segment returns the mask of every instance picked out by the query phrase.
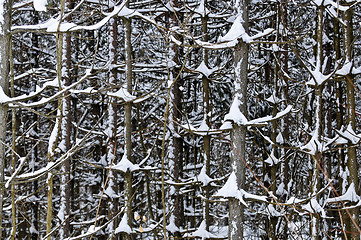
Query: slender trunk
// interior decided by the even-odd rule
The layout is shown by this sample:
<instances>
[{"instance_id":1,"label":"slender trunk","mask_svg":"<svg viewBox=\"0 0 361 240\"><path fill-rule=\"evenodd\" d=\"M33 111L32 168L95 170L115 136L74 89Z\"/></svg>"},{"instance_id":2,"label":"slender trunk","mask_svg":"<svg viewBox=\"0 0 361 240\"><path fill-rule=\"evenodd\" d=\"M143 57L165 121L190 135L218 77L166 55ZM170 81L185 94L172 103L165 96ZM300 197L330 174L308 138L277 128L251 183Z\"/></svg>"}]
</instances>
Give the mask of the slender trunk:
<instances>
[{"instance_id":1,"label":"slender trunk","mask_svg":"<svg viewBox=\"0 0 361 240\"><path fill-rule=\"evenodd\" d=\"M3 21L0 21L0 65L2 66L0 72L0 86L4 92L4 93L8 94L8 89L9 81L8 83L9 65L9 59L10 37L11 13L11 7L10 1L1 1L2 6L0 6L0 15L3 19ZM3 231L3 215L4 189L4 180L5 158L5 144L0 144L0 239L3 239L2 235ZM7 105L0 105L0 141L5 142L6 135L7 113L8 108Z\"/></svg>"},{"instance_id":2,"label":"slender trunk","mask_svg":"<svg viewBox=\"0 0 361 240\"><path fill-rule=\"evenodd\" d=\"M211 112L210 103L210 90L209 81L208 77L204 76L202 77L203 87L203 113L205 122L208 127L210 127ZM210 173L210 167L211 148L211 136L206 134L203 138L204 160L204 166L206 170L205 172L209 177ZM204 188L204 194L206 199L203 204L203 219L206 224L206 230L209 231L210 221L209 203L208 199L210 198L210 187L208 183ZM203 41L207 42L209 37L208 36L208 23L207 25L208 17L206 14L206 10L207 0L204 0L203 4L204 10L203 8L204 14L201 18L202 24L202 31L204 35ZM205 66L209 67L208 57L208 53L207 49L203 49L203 59Z\"/></svg>"},{"instance_id":3,"label":"slender trunk","mask_svg":"<svg viewBox=\"0 0 361 240\"><path fill-rule=\"evenodd\" d=\"M108 166L115 164L117 143L117 105L116 98L110 97L110 102L108 112L108 122L107 157ZM116 181L116 177L115 172L111 171L109 174L108 183L108 188L107 190L109 198L108 207L108 215L110 220L116 213L118 208L117 200L115 197L118 191ZM118 38L118 20L116 16L110 20L109 25L109 37L110 41L109 46L109 53L112 64L111 66L115 66L117 63L117 44ZM111 68L109 74L109 82L111 86L117 84L118 77L117 72L115 68ZM106 230L112 235L118 222L115 218L114 222L110 223ZM114 235L112 239L116 239L118 237Z\"/></svg>"},{"instance_id":4,"label":"slender trunk","mask_svg":"<svg viewBox=\"0 0 361 240\"><path fill-rule=\"evenodd\" d=\"M310 190L310 195L315 196L319 190L321 185L320 172L319 168L323 165L322 163L323 159L322 154L318 148L322 140L322 95L324 83L320 85L316 84L315 87L315 126L312 138L311 139L316 145L317 151L314 153L313 162L314 160L312 172L311 181L312 186ZM322 73L323 59L323 30L324 6L322 5L317 8L317 21L316 38L317 42L316 47L316 63L315 70ZM311 215L311 233L312 239L321 239L320 228L320 218L319 213L315 213ZM317 195L316 199L318 200L321 198ZM316 79L313 80L316 82Z\"/></svg>"},{"instance_id":5,"label":"slender trunk","mask_svg":"<svg viewBox=\"0 0 361 240\"><path fill-rule=\"evenodd\" d=\"M16 114L15 109L12 109L12 146L11 167L11 173L12 175L15 171L16 165L16 154L15 156L16 148ZM16 236L16 224L17 220L16 213L15 184L16 183L12 182L11 187L11 193L12 215L12 225L11 240L15 240ZM10 92L11 97L15 97L14 82L14 72L12 44L12 39L10 39L10 47L9 51L10 61L10 66L11 90L11 94Z\"/></svg>"},{"instance_id":6,"label":"slender trunk","mask_svg":"<svg viewBox=\"0 0 361 240\"><path fill-rule=\"evenodd\" d=\"M347 113L347 123L352 129L354 132L356 129L355 98L354 83L354 77L350 72L346 77L346 83L347 93L346 97ZM353 11L351 7L344 14L344 21L346 25L344 28L344 47L346 62L352 61L353 49ZM358 168L356 148L354 147L352 143L349 143L349 147L347 150L347 166L349 171L349 175L348 180L349 186L353 184L355 188L356 193L359 194L358 175ZM350 239L355 240L360 238L359 233L357 228L359 225L359 214L360 210L358 206L357 208L352 208L349 212L351 216L348 216L349 219L346 222L346 230Z\"/></svg>"},{"instance_id":7,"label":"slender trunk","mask_svg":"<svg viewBox=\"0 0 361 240\"><path fill-rule=\"evenodd\" d=\"M132 85L133 78L132 55L131 28L131 19L127 18L123 18L125 30L125 58L126 72L125 70L126 78L126 89L131 95L133 86ZM128 101L125 105L125 153L128 160L132 163L132 153L131 155L132 148L132 144L131 140L132 134L132 103ZM128 169L124 176L125 182L125 204L126 208L125 212L128 218L128 225L132 227L132 193L133 195L132 183L133 173ZM125 234L124 239L129 240L133 239L132 235L129 234Z\"/></svg>"},{"instance_id":8,"label":"slender trunk","mask_svg":"<svg viewBox=\"0 0 361 240\"><path fill-rule=\"evenodd\" d=\"M69 157L64 163L61 169L60 202L60 207L58 215L62 227L59 232L59 236L61 239L66 238L70 236L70 223L69 219L71 211L70 210L70 205L71 185L70 181L71 177L70 175L71 169L70 170L71 163ZM63 95L62 106L62 123L61 128L62 144L59 144L63 147L62 151L66 152L70 149L71 143L71 96L68 91ZM62 68L64 83L65 86L69 86L71 83L71 34L65 34L63 47ZM66 8L71 8L72 3L68 0ZM71 19L67 19L68 21Z\"/></svg>"},{"instance_id":9,"label":"slender trunk","mask_svg":"<svg viewBox=\"0 0 361 240\"><path fill-rule=\"evenodd\" d=\"M234 57L235 80L234 101L238 101L240 110L244 115L247 110L247 96L248 74L247 76L248 68L248 46L244 41L240 41L235 48ZM231 153L231 167L237 178L237 188L240 189L244 188L245 176L246 145L246 127L235 124L234 123L231 135L231 139L233 146ZM239 240L243 239L244 209L244 208L238 199L232 199L229 200L229 238L232 240ZM238 0L237 12L243 16L243 27L248 32L248 0Z\"/></svg>"},{"instance_id":10,"label":"slender trunk","mask_svg":"<svg viewBox=\"0 0 361 240\"><path fill-rule=\"evenodd\" d=\"M182 106L181 103L182 95L180 88L182 84L182 79L179 74L179 58L182 53L176 44L170 42L169 47L169 54L168 58L177 65L170 69L170 80L172 83L169 102L169 128L171 133L171 137L169 145L168 157L169 171L176 182L179 180L182 170L183 148L183 141L179 134L179 129L177 123L181 116L181 110ZM170 202L168 210L173 207L175 207L169 218L169 226L176 226L168 229L177 239L181 238L180 228L183 224L184 217L183 210L183 199L179 192L179 186L171 186ZM179 26L180 16L177 12L171 11L169 19L169 28L173 28ZM178 0L173 0L169 2L174 9L180 6ZM175 39L180 40L180 35L172 33Z\"/></svg>"},{"instance_id":11,"label":"slender trunk","mask_svg":"<svg viewBox=\"0 0 361 240\"><path fill-rule=\"evenodd\" d=\"M54 159L55 149L56 149L60 134L62 118L62 98L58 102L59 108L55 125L50 136L49 142L48 153L48 161L53 163ZM47 183L48 187L47 198L47 205L46 228L46 234L49 234L51 232L52 224L53 199L53 189L54 183L53 184L54 174L51 170L48 174ZM56 35L56 61L57 59L56 67L57 77L59 88L59 92L62 88L62 69L63 47L63 37L64 37L63 33L58 32ZM60 1L61 13L61 17L63 16L65 7L65 0ZM51 235L47 236L47 240L51 240Z\"/></svg>"}]
</instances>

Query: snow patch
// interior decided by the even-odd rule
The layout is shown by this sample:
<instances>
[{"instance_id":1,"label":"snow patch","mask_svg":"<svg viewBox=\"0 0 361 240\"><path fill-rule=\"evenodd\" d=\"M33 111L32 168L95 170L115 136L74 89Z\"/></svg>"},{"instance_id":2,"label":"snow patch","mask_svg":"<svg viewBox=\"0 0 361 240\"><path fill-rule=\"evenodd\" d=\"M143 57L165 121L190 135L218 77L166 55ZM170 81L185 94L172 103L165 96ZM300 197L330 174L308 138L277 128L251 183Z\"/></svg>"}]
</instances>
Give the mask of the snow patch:
<instances>
[{"instance_id":1,"label":"snow patch","mask_svg":"<svg viewBox=\"0 0 361 240\"><path fill-rule=\"evenodd\" d=\"M47 0L33 0L33 5L36 11L46 11Z\"/></svg>"},{"instance_id":2,"label":"snow patch","mask_svg":"<svg viewBox=\"0 0 361 240\"><path fill-rule=\"evenodd\" d=\"M135 171L140 169L140 167L136 164L131 163L128 159L126 155L127 154L124 154L121 160L118 164L111 167L112 170L117 170L121 171L125 173L128 169L131 172Z\"/></svg>"},{"instance_id":3,"label":"snow patch","mask_svg":"<svg viewBox=\"0 0 361 240\"><path fill-rule=\"evenodd\" d=\"M206 222L203 220L197 230L190 234L189 237L199 237L203 239L212 238L217 238L217 236L206 230Z\"/></svg>"},{"instance_id":4,"label":"snow patch","mask_svg":"<svg viewBox=\"0 0 361 240\"><path fill-rule=\"evenodd\" d=\"M127 90L128 89L121 87L123 88L121 88L117 91L113 93L107 93L108 96L110 96L122 99L126 102L128 102L134 100L136 97L130 94Z\"/></svg>"},{"instance_id":5,"label":"snow patch","mask_svg":"<svg viewBox=\"0 0 361 240\"><path fill-rule=\"evenodd\" d=\"M123 232L128 234L133 233L133 232L132 228L128 225L128 217L126 213L125 213L122 218L121 221L118 226L115 230L115 234Z\"/></svg>"}]
</instances>

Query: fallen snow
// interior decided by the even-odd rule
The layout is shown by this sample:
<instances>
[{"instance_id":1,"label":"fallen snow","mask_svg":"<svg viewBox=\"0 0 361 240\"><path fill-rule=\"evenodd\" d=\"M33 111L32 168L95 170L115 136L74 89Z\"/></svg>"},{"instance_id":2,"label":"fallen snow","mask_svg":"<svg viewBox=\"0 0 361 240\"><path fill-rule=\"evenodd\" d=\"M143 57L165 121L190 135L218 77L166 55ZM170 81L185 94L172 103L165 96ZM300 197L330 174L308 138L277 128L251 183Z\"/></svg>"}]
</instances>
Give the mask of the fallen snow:
<instances>
[{"instance_id":1,"label":"fallen snow","mask_svg":"<svg viewBox=\"0 0 361 240\"><path fill-rule=\"evenodd\" d=\"M5 185L5 188L8 188L11 182L18 173L19 173L23 166L25 162L26 158L27 157L21 157L19 160L20 164L19 162L19 165L11 176L8 180Z\"/></svg>"},{"instance_id":2,"label":"fallen snow","mask_svg":"<svg viewBox=\"0 0 361 240\"><path fill-rule=\"evenodd\" d=\"M111 167L112 170L118 170L123 172L127 172L128 169L131 172L135 171L140 169L140 167L136 164L131 163L128 159L126 155L127 154L124 154L120 162L117 164Z\"/></svg>"},{"instance_id":3,"label":"fallen snow","mask_svg":"<svg viewBox=\"0 0 361 240\"><path fill-rule=\"evenodd\" d=\"M128 225L128 217L126 213L123 216L121 221L118 226L115 230L115 234L123 232L128 234L133 233L133 232L132 228Z\"/></svg>"},{"instance_id":4,"label":"fallen snow","mask_svg":"<svg viewBox=\"0 0 361 240\"><path fill-rule=\"evenodd\" d=\"M310 141L305 145L300 148L302 150L312 155L314 155L318 152L322 152L323 151L323 147L321 143L320 143L318 139L318 135L317 134L313 134ZM317 130L316 128L315 133Z\"/></svg>"},{"instance_id":5,"label":"fallen snow","mask_svg":"<svg viewBox=\"0 0 361 240\"><path fill-rule=\"evenodd\" d=\"M269 166L277 165L279 163L279 159L275 157L273 148L271 152L271 153L265 161Z\"/></svg>"},{"instance_id":6,"label":"fallen snow","mask_svg":"<svg viewBox=\"0 0 361 240\"><path fill-rule=\"evenodd\" d=\"M179 232L180 230L175 224L175 216L172 214L169 219L169 223L166 227L167 230L172 233Z\"/></svg>"},{"instance_id":7,"label":"fallen snow","mask_svg":"<svg viewBox=\"0 0 361 240\"><path fill-rule=\"evenodd\" d=\"M209 69L206 65L204 61L202 61L199 66L194 70L198 72L199 72L208 78L211 74L212 74L217 70L218 70L217 68Z\"/></svg>"},{"instance_id":8,"label":"fallen snow","mask_svg":"<svg viewBox=\"0 0 361 240\"><path fill-rule=\"evenodd\" d=\"M347 201L354 202L358 202L361 200L360 196L356 193L355 187L353 182L352 182L346 192L346 193L338 197L330 198L326 200L326 203L342 202Z\"/></svg>"},{"instance_id":9,"label":"fallen snow","mask_svg":"<svg viewBox=\"0 0 361 240\"><path fill-rule=\"evenodd\" d=\"M216 238L217 236L213 234L206 230L206 222L203 220L197 230L187 236L192 237L199 237L203 239L212 238Z\"/></svg>"},{"instance_id":10,"label":"fallen snow","mask_svg":"<svg viewBox=\"0 0 361 240\"><path fill-rule=\"evenodd\" d=\"M337 138L335 142L337 144L343 144L348 143L349 140L352 144L357 144L361 139L361 134L356 134L353 129L351 125L352 124L349 124L346 129L345 131L341 131L337 130L335 131L337 132L339 136Z\"/></svg>"},{"instance_id":11,"label":"fallen snow","mask_svg":"<svg viewBox=\"0 0 361 240\"><path fill-rule=\"evenodd\" d=\"M203 17L204 17L208 15L209 11L205 6L204 0L200 0L200 4L199 5L195 10L195 12L202 16Z\"/></svg>"},{"instance_id":12,"label":"fallen snow","mask_svg":"<svg viewBox=\"0 0 361 240\"><path fill-rule=\"evenodd\" d=\"M326 216L326 214L323 208L322 207L315 198L312 198L308 203L302 206L302 209L307 211L311 213L321 213L321 215L324 219Z\"/></svg>"},{"instance_id":13,"label":"fallen snow","mask_svg":"<svg viewBox=\"0 0 361 240\"><path fill-rule=\"evenodd\" d=\"M136 97L130 94L127 90L127 89L122 87L122 89L121 87L118 91L111 93L107 93L108 96L116 97L122 99L126 102L132 101L132 100L136 99Z\"/></svg>"},{"instance_id":14,"label":"fallen snow","mask_svg":"<svg viewBox=\"0 0 361 240\"><path fill-rule=\"evenodd\" d=\"M243 26L244 21L241 14L239 14L236 18L232 25L230 29L225 36L221 37L220 36L219 42L228 42L237 41L238 43L238 39L241 38L245 43L249 43L252 41L251 37L247 34Z\"/></svg>"},{"instance_id":15,"label":"fallen snow","mask_svg":"<svg viewBox=\"0 0 361 240\"><path fill-rule=\"evenodd\" d=\"M36 11L46 11L47 0L33 0L33 5Z\"/></svg>"},{"instance_id":16,"label":"fallen snow","mask_svg":"<svg viewBox=\"0 0 361 240\"><path fill-rule=\"evenodd\" d=\"M352 62L348 62L350 61L347 62L338 70L336 72L337 75L341 75L344 76L350 74L352 66Z\"/></svg>"},{"instance_id":17,"label":"fallen snow","mask_svg":"<svg viewBox=\"0 0 361 240\"><path fill-rule=\"evenodd\" d=\"M203 166L199 175L193 178L197 182L202 182L203 186L207 186L213 179L209 177L206 173L206 166Z\"/></svg>"},{"instance_id":18,"label":"fallen snow","mask_svg":"<svg viewBox=\"0 0 361 240\"><path fill-rule=\"evenodd\" d=\"M235 198L239 200L243 205L248 206L244 200L244 198L247 199L251 199L265 202L267 201L267 197L265 196L261 196L248 193L242 189L238 189L237 178L235 172L232 172L228 179L222 188L218 190L218 191L214 196L214 197Z\"/></svg>"}]
</instances>

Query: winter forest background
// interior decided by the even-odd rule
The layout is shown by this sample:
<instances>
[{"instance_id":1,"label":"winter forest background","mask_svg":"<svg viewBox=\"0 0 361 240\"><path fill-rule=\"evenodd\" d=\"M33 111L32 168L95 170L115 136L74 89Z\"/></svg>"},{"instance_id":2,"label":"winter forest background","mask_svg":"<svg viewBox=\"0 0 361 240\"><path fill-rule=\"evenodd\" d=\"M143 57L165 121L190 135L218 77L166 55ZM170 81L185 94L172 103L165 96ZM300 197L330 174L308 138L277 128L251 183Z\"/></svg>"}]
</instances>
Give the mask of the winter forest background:
<instances>
[{"instance_id":1,"label":"winter forest background","mask_svg":"<svg viewBox=\"0 0 361 240\"><path fill-rule=\"evenodd\" d=\"M361 5L359 0L212 0L107 0L0 0L0 223L0 239L210 239L360 239L360 176L361 46Z\"/></svg>"}]
</instances>

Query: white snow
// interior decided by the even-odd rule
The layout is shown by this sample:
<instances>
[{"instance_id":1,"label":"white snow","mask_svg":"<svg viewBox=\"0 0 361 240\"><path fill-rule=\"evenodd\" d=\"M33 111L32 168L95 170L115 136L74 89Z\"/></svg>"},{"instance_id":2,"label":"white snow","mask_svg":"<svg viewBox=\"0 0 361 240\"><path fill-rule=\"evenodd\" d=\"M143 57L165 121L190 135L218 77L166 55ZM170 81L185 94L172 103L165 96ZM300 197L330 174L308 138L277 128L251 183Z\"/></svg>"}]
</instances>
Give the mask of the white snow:
<instances>
[{"instance_id":1,"label":"white snow","mask_svg":"<svg viewBox=\"0 0 361 240\"><path fill-rule=\"evenodd\" d=\"M282 213L281 213L275 209L273 204L268 204L267 209L269 216L274 217L281 217L282 215Z\"/></svg>"},{"instance_id":2,"label":"white snow","mask_svg":"<svg viewBox=\"0 0 361 240\"><path fill-rule=\"evenodd\" d=\"M126 102L128 102L134 100L136 97L130 94L127 90L128 89L121 87L123 88L121 88L117 91L113 93L107 93L107 95L115 97L122 99Z\"/></svg>"},{"instance_id":3,"label":"white snow","mask_svg":"<svg viewBox=\"0 0 361 240\"><path fill-rule=\"evenodd\" d=\"M342 195L338 197L330 198L326 200L326 203L342 202L347 201L354 202L358 202L361 200L360 196L356 193L355 187L353 182L352 182L346 192Z\"/></svg>"},{"instance_id":4,"label":"white snow","mask_svg":"<svg viewBox=\"0 0 361 240\"><path fill-rule=\"evenodd\" d=\"M59 20L60 19L56 19L52 18L46 23L48 23L46 31L49 32L56 32L60 31L61 32L65 32L73 28L77 26L73 23L66 23L68 22L60 23Z\"/></svg>"},{"instance_id":5,"label":"white snow","mask_svg":"<svg viewBox=\"0 0 361 240\"><path fill-rule=\"evenodd\" d=\"M272 148L271 154L268 155L268 158L264 161L270 166L277 165L279 163L279 159L274 156L274 151Z\"/></svg>"},{"instance_id":6,"label":"white snow","mask_svg":"<svg viewBox=\"0 0 361 240\"><path fill-rule=\"evenodd\" d=\"M240 110L240 105L241 103L237 96L233 100L229 113L225 115L224 122L225 122L228 120L232 121L236 124L241 125L246 125L248 122L247 118L244 115Z\"/></svg>"},{"instance_id":7,"label":"white snow","mask_svg":"<svg viewBox=\"0 0 361 240\"><path fill-rule=\"evenodd\" d=\"M50 156L54 155L53 148L54 150L54 144L56 143L56 139L58 135L59 125L59 116L58 118L57 116L53 129L49 138L48 145L48 153ZM61 114L59 110L58 111L58 116Z\"/></svg>"},{"instance_id":8,"label":"white snow","mask_svg":"<svg viewBox=\"0 0 361 240\"><path fill-rule=\"evenodd\" d=\"M339 135L335 142L337 144L344 144L348 142L349 141L353 144L357 144L361 139L361 134L356 134L352 128L351 124L349 124L346 129L345 131L341 131L337 130L336 131L338 134Z\"/></svg>"},{"instance_id":9,"label":"white snow","mask_svg":"<svg viewBox=\"0 0 361 240\"><path fill-rule=\"evenodd\" d=\"M209 177L206 173L206 166L203 166L199 175L194 178L195 182L196 181L202 182L203 186L207 186L213 179Z\"/></svg>"},{"instance_id":10,"label":"white snow","mask_svg":"<svg viewBox=\"0 0 361 240\"><path fill-rule=\"evenodd\" d=\"M306 85L310 85L312 86L316 85L317 86L321 85L329 79L332 75L332 73L328 75L325 75L320 72L317 68L314 70L309 70L312 76L311 81L310 79L307 83L306 81Z\"/></svg>"},{"instance_id":11,"label":"white snow","mask_svg":"<svg viewBox=\"0 0 361 240\"><path fill-rule=\"evenodd\" d=\"M239 14L236 18L232 25L230 29L225 36L221 37L220 36L219 42L228 42L237 41L238 43L238 39L241 38L245 43L249 43L252 41L251 37L247 34L243 26L243 23L244 21L241 14Z\"/></svg>"},{"instance_id":12,"label":"white snow","mask_svg":"<svg viewBox=\"0 0 361 240\"><path fill-rule=\"evenodd\" d=\"M326 214L323 208L322 207L315 198L312 198L308 203L302 206L302 210L303 209L311 213L321 213L322 218L323 217L326 217Z\"/></svg>"},{"instance_id":13,"label":"white snow","mask_svg":"<svg viewBox=\"0 0 361 240\"><path fill-rule=\"evenodd\" d=\"M36 11L46 11L47 0L33 0L33 5Z\"/></svg>"},{"instance_id":14,"label":"white snow","mask_svg":"<svg viewBox=\"0 0 361 240\"><path fill-rule=\"evenodd\" d=\"M169 219L169 223L166 227L167 230L172 233L179 232L180 230L175 224L175 216L172 214Z\"/></svg>"},{"instance_id":15,"label":"white snow","mask_svg":"<svg viewBox=\"0 0 361 240\"><path fill-rule=\"evenodd\" d=\"M206 222L203 220L197 230L190 234L189 237L199 237L203 239L212 238L216 238L217 236L213 234L206 230Z\"/></svg>"},{"instance_id":16,"label":"white snow","mask_svg":"<svg viewBox=\"0 0 361 240\"><path fill-rule=\"evenodd\" d=\"M123 172L127 172L128 169L131 172L135 171L140 169L140 167L136 164L131 163L128 159L126 155L127 154L124 154L120 162L117 164L111 167L112 170L118 170Z\"/></svg>"},{"instance_id":17,"label":"white snow","mask_svg":"<svg viewBox=\"0 0 361 240\"><path fill-rule=\"evenodd\" d=\"M265 99L267 101L273 104L277 104L281 102L282 100L277 97L275 92L273 92L269 98Z\"/></svg>"},{"instance_id":18,"label":"white snow","mask_svg":"<svg viewBox=\"0 0 361 240\"><path fill-rule=\"evenodd\" d=\"M199 72L208 78L209 76L217 70L218 70L217 68L209 69L206 65L204 61L202 61L199 66L194 70L198 72Z\"/></svg>"},{"instance_id":19,"label":"white snow","mask_svg":"<svg viewBox=\"0 0 361 240\"><path fill-rule=\"evenodd\" d=\"M25 162L26 158L27 157L21 157L19 160L20 164L19 162L19 165L11 176L8 180L5 185L5 188L8 188L11 182L15 176L19 173L23 166Z\"/></svg>"},{"instance_id":20,"label":"white snow","mask_svg":"<svg viewBox=\"0 0 361 240\"><path fill-rule=\"evenodd\" d=\"M338 70L336 72L337 75L341 75L344 76L350 74L352 66L352 62L348 62L350 61L347 62Z\"/></svg>"},{"instance_id":21,"label":"white snow","mask_svg":"<svg viewBox=\"0 0 361 240\"><path fill-rule=\"evenodd\" d=\"M115 234L123 232L128 234L133 233L133 232L132 228L128 225L128 217L126 213L125 213L122 218L121 221L118 226L115 230Z\"/></svg>"},{"instance_id":22,"label":"white snow","mask_svg":"<svg viewBox=\"0 0 361 240\"><path fill-rule=\"evenodd\" d=\"M237 178L235 172L232 172L228 179L222 188L218 190L218 191L214 196L214 197L235 198L239 200L240 202L246 206L248 206L244 200L244 198L249 199L251 199L266 202L268 197L264 196L260 196L248 193L242 189L238 190Z\"/></svg>"},{"instance_id":23,"label":"white snow","mask_svg":"<svg viewBox=\"0 0 361 240\"><path fill-rule=\"evenodd\" d=\"M280 144L283 144L284 143L284 139L282 134L283 133L279 132L276 138L276 142Z\"/></svg>"},{"instance_id":24,"label":"white snow","mask_svg":"<svg viewBox=\"0 0 361 240\"><path fill-rule=\"evenodd\" d=\"M309 142L305 145L300 148L302 150L303 150L308 153L315 156L316 152L321 152L323 151L323 147L319 141L318 139L318 135L315 133L314 133ZM316 129L314 132L315 132L318 130Z\"/></svg>"},{"instance_id":25,"label":"white snow","mask_svg":"<svg viewBox=\"0 0 361 240\"><path fill-rule=\"evenodd\" d=\"M195 12L202 16L202 17L206 17L204 16L208 15L209 11L205 6L204 0L200 0L200 4L199 5L195 10Z\"/></svg>"},{"instance_id":26,"label":"white snow","mask_svg":"<svg viewBox=\"0 0 361 240\"><path fill-rule=\"evenodd\" d=\"M286 204L296 204L301 202L304 201L304 200L293 197L291 197L287 200Z\"/></svg>"},{"instance_id":27,"label":"white snow","mask_svg":"<svg viewBox=\"0 0 361 240\"><path fill-rule=\"evenodd\" d=\"M8 97L3 90L3 89L0 85L0 103L8 102L11 98Z\"/></svg>"}]
</instances>

